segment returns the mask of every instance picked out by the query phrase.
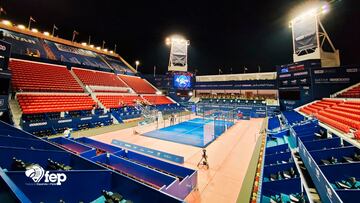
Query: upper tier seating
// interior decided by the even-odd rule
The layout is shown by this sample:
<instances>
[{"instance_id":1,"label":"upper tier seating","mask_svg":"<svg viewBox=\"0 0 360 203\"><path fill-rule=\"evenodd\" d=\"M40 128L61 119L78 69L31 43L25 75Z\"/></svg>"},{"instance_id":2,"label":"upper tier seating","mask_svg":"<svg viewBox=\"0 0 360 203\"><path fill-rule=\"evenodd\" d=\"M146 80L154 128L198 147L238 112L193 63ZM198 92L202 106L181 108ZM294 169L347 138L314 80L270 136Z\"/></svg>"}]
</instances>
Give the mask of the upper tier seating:
<instances>
[{"instance_id":1,"label":"upper tier seating","mask_svg":"<svg viewBox=\"0 0 360 203\"><path fill-rule=\"evenodd\" d=\"M74 95L70 95L58 94L54 95L46 94L17 94L17 98L19 102L21 108L24 114L36 114L40 113L59 112L73 111L84 110L91 110L96 103L90 96L84 94Z\"/></svg>"},{"instance_id":2,"label":"upper tier seating","mask_svg":"<svg viewBox=\"0 0 360 203\"><path fill-rule=\"evenodd\" d=\"M155 95L151 96L149 95L144 96L142 97L147 100L149 102L154 105L171 104L173 103L168 97L164 96L159 96Z\"/></svg>"},{"instance_id":3,"label":"upper tier seating","mask_svg":"<svg viewBox=\"0 0 360 203\"><path fill-rule=\"evenodd\" d=\"M119 75L120 78L130 87L137 93L140 94L154 94L156 93L156 89L150 85L147 81L139 77L122 75Z\"/></svg>"},{"instance_id":4,"label":"upper tier seating","mask_svg":"<svg viewBox=\"0 0 360 203\"><path fill-rule=\"evenodd\" d=\"M360 101L347 101L337 100L323 99L323 100L315 102L300 109L300 111L304 113L309 115L313 115L321 121L330 125L344 132L349 132L351 128L355 130L360 130Z\"/></svg>"},{"instance_id":5,"label":"upper tier seating","mask_svg":"<svg viewBox=\"0 0 360 203\"><path fill-rule=\"evenodd\" d=\"M358 84L358 85L344 92L343 92L336 96L336 97L347 98L360 98L360 84Z\"/></svg>"},{"instance_id":6,"label":"upper tier seating","mask_svg":"<svg viewBox=\"0 0 360 203\"><path fill-rule=\"evenodd\" d=\"M116 74L111 73L96 71L88 70L73 68L73 71L77 76L85 85L94 86L101 86L120 87L126 87L128 86L115 75Z\"/></svg>"},{"instance_id":7,"label":"upper tier seating","mask_svg":"<svg viewBox=\"0 0 360 203\"><path fill-rule=\"evenodd\" d=\"M117 108L125 106L134 106L136 103L136 101L141 101L141 102L145 101L139 96L135 95L97 95L98 100L107 108Z\"/></svg>"},{"instance_id":8,"label":"upper tier seating","mask_svg":"<svg viewBox=\"0 0 360 203\"><path fill-rule=\"evenodd\" d=\"M19 60L11 59L9 64L12 74L12 84L14 89L18 91L35 91L58 92L85 92L72 76L68 70L63 66L41 63Z\"/></svg>"}]
</instances>

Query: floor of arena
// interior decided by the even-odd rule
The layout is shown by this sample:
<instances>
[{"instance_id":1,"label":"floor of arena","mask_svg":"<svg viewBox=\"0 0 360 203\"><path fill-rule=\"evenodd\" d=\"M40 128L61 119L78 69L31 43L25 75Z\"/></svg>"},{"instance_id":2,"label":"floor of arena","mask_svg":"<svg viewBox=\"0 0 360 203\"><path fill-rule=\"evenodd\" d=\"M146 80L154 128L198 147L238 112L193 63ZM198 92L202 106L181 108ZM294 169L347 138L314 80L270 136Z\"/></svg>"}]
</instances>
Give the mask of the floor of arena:
<instances>
[{"instance_id":1,"label":"floor of arena","mask_svg":"<svg viewBox=\"0 0 360 203\"><path fill-rule=\"evenodd\" d=\"M134 144L148 147L149 148L167 152L184 157L184 166L189 168L198 169L198 189L192 192L185 200L187 202L236 202L243 183L244 178L255 148L257 138L265 119L259 118L260 119L242 120L239 121L227 131L212 143L206 147L210 168L197 168L197 164L200 160L202 155L202 148L177 143L149 137L143 136L138 134L134 134L134 128L130 128L98 135L91 137L93 139L107 143L111 143L113 139L117 139ZM156 123L145 127L149 130L156 129Z\"/></svg>"}]
</instances>

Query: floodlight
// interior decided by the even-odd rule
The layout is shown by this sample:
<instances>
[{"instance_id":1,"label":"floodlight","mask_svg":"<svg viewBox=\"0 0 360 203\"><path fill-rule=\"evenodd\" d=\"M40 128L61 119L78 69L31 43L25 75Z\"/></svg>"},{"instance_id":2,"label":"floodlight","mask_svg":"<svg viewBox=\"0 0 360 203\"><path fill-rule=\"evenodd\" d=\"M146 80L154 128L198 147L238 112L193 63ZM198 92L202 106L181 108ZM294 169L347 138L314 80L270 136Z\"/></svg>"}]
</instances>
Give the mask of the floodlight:
<instances>
[{"instance_id":1,"label":"floodlight","mask_svg":"<svg viewBox=\"0 0 360 203\"><path fill-rule=\"evenodd\" d=\"M188 95L189 96L193 96L193 92L189 92Z\"/></svg>"},{"instance_id":2,"label":"floodlight","mask_svg":"<svg viewBox=\"0 0 360 203\"><path fill-rule=\"evenodd\" d=\"M110 53L113 54L114 53L111 49Z\"/></svg>"},{"instance_id":3,"label":"floodlight","mask_svg":"<svg viewBox=\"0 0 360 203\"><path fill-rule=\"evenodd\" d=\"M83 46L87 46L87 43L86 42L82 42L81 45Z\"/></svg>"},{"instance_id":4,"label":"floodlight","mask_svg":"<svg viewBox=\"0 0 360 203\"><path fill-rule=\"evenodd\" d=\"M165 43L167 44L165 45L170 45L171 43L171 39L170 38L166 38Z\"/></svg>"},{"instance_id":5,"label":"floodlight","mask_svg":"<svg viewBox=\"0 0 360 203\"><path fill-rule=\"evenodd\" d=\"M31 31L35 33L38 33L38 30L36 28L32 28Z\"/></svg>"},{"instance_id":6,"label":"floodlight","mask_svg":"<svg viewBox=\"0 0 360 203\"><path fill-rule=\"evenodd\" d=\"M22 30L26 28L24 25L20 24L17 26L19 29L23 29Z\"/></svg>"},{"instance_id":7,"label":"floodlight","mask_svg":"<svg viewBox=\"0 0 360 203\"><path fill-rule=\"evenodd\" d=\"M92 48L94 48L94 45L88 45Z\"/></svg>"},{"instance_id":8,"label":"floodlight","mask_svg":"<svg viewBox=\"0 0 360 203\"><path fill-rule=\"evenodd\" d=\"M321 9L321 13L324 14L328 13L329 12L329 8L328 4L326 4L322 6Z\"/></svg>"},{"instance_id":9,"label":"floodlight","mask_svg":"<svg viewBox=\"0 0 360 203\"><path fill-rule=\"evenodd\" d=\"M10 26L13 24L8 20L2 20L2 24L7 25L5 26Z\"/></svg>"},{"instance_id":10,"label":"floodlight","mask_svg":"<svg viewBox=\"0 0 360 203\"><path fill-rule=\"evenodd\" d=\"M95 48L98 50L101 50L101 47L99 46Z\"/></svg>"},{"instance_id":11,"label":"floodlight","mask_svg":"<svg viewBox=\"0 0 360 203\"><path fill-rule=\"evenodd\" d=\"M329 4L326 3L321 6L317 6L310 9L304 12L293 19L290 21L292 22L296 20L301 20L305 18L315 16L319 16L320 14L324 14L328 13L330 8L329 9Z\"/></svg>"},{"instance_id":12,"label":"floodlight","mask_svg":"<svg viewBox=\"0 0 360 203\"><path fill-rule=\"evenodd\" d=\"M50 36L50 34L51 33L47 32L42 33L47 36Z\"/></svg>"},{"instance_id":13,"label":"floodlight","mask_svg":"<svg viewBox=\"0 0 360 203\"><path fill-rule=\"evenodd\" d=\"M189 40L186 40L183 36L177 35L173 35L173 36L166 38L165 43L167 44L165 45L170 45L174 42L185 43L188 45L190 45L190 44Z\"/></svg>"},{"instance_id":14,"label":"floodlight","mask_svg":"<svg viewBox=\"0 0 360 203\"><path fill-rule=\"evenodd\" d=\"M102 50L106 52L109 50L105 48L105 49Z\"/></svg>"}]
</instances>

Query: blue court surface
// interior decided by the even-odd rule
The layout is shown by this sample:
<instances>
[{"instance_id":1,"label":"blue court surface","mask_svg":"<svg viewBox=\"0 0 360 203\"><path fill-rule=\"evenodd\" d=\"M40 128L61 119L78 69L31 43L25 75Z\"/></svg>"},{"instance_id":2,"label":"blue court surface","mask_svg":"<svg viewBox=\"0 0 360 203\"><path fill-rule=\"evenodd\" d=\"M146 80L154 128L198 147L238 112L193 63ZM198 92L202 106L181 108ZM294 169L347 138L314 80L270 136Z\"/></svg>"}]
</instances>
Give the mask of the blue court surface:
<instances>
[{"instance_id":1,"label":"blue court surface","mask_svg":"<svg viewBox=\"0 0 360 203\"><path fill-rule=\"evenodd\" d=\"M142 134L142 135L146 136L174 142L184 144L200 147L205 147L213 141L223 133L225 129L231 127L234 123L229 121L219 120L207 119L197 118L191 120L157 130L149 132ZM213 123L214 132L214 136L211 135L212 139L205 139L204 132L204 125Z\"/></svg>"}]
</instances>

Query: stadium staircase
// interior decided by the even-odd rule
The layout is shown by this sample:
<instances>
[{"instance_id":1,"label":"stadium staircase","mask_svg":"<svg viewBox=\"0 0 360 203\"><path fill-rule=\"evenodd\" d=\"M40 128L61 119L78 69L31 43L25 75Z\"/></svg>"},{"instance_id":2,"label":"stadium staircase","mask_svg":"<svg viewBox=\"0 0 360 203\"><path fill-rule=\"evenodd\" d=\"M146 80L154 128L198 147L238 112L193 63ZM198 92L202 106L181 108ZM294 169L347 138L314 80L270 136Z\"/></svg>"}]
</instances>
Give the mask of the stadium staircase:
<instances>
[{"instance_id":1,"label":"stadium staircase","mask_svg":"<svg viewBox=\"0 0 360 203\"><path fill-rule=\"evenodd\" d=\"M90 92L91 90L91 89L85 86L73 71L73 70L68 71L70 72L70 73L77 82L86 92Z\"/></svg>"},{"instance_id":2,"label":"stadium staircase","mask_svg":"<svg viewBox=\"0 0 360 203\"><path fill-rule=\"evenodd\" d=\"M9 99L9 104L12 117L13 122L15 126L15 127L20 128L20 125L22 113L20 106L17 100L15 99L11 99L10 101Z\"/></svg>"},{"instance_id":3,"label":"stadium staircase","mask_svg":"<svg viewBox=\"0 0 360 203\"><path fill-rule=\"evenodd\" d=\"M95 101L100 108L104 109L105 113L107 112L107 109L103 104L97 97L96 95L89 86L85 85L74 72L72 68L70 71L71 74L83 89L90 94L91 98ZM113 119L113 123L116 124L123 123L123 121L120 116L121 115L117 115L114 111L112 114L111 112L111 118Z\"/></svg>"},{"instance_id":4,"label":"stadium staircase","mask_svg":"<svg viewBox=\"0 0 360 203\"><path fill-rule=\"evenodd\" d=\"M189 100L188 102L198 103L200 101L200 97L192 96Z\"/></svg>"},{"instance_id":5,"label":"stadium staircase","mask_svg":"<svg viewBox=\"0 0 360 203\"><path fill-rule=\"evenodd\" d=\"M144 118L144 124L146 124L153 123L156 119L156 115L158 114L158 110L154 109L156 110L151 110L149 106L145 106L140 103L137 103L135 106L136 109L141 111Z\"/></svg>"}]
</instances>

